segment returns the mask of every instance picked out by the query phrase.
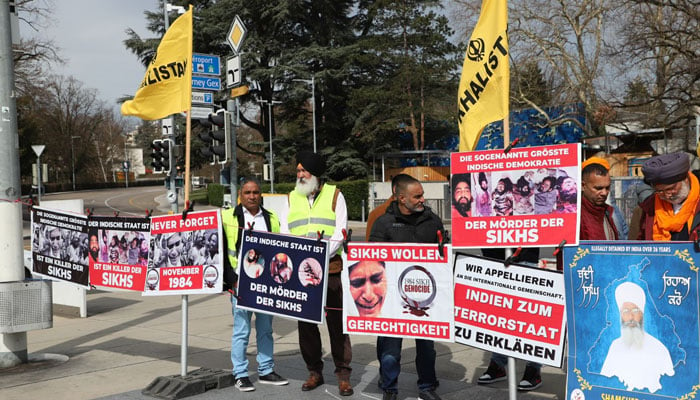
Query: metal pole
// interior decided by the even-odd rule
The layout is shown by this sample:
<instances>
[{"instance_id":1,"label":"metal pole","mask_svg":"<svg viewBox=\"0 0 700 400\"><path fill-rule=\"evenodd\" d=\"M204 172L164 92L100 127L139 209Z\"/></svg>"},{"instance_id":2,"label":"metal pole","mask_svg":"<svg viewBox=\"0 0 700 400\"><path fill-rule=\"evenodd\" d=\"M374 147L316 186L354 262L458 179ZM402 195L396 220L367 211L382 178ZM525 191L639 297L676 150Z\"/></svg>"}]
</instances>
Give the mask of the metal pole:
<instances>
[{"instance_id":1,"label":"metal pole","mask_svg":"<svg viewBox=\"0 0 700 400\"><path fill-rule=\"evenodd\" d=\"M123 165L123 169L125 176L125 187L128 188L128 169L127 165L128 161L127 148L127 138L125 135L124 150L124 158L125 162Z\"/></svg>"},{"instance_id":2,"label":"metal pole","mask_svg":"<svg viewBox=\"0 0 700 400\"><path fill-rule=\"evenodd\" d=\"M229 183L232 206L235 206L236 202L237 186L237 166L236 143L236 138L235 131L236 125L234 117L238 112L238 105L239 99L237 98L234 100L227 100L227 107L228 111L225 116L230 119L230 151L231 157L229 169L229 177L230 181Z\"/></svg>"},{"instance_id":3,"label":"metal pole","mask_svg":"<svg viewBox=\"0 0 700 400\"><path fill-rule=\"evenodd\" d=\"M41 204L41 200L42 182L42 168L40 158L40 156L37 156L37 183L38 191L37 195L38 203Z\"/></svg>"},{"instance_id":4,"label":"metal pole","mask_svg":"<svg viewBox=\"0 0 700 400\"><path fill-rule=\"evenodd\" d=\"M74 153L73 136L71 136L71 141L70 139L71 145L71 159L72 179L72 190L74 191L76 190L75 181L75 174L74 157Z\"/></svg>"},{"instance_id":5,"label":"metal pole","mask_svg":"<svg viewBox=\"0 0 700 400\"><path fill-rule=\"evenodd\" d=\"M272 140L272 101L268 101L268 113L269 135L269 140L270 162L270 175L271 185L270 190L274 195L274 160Z\"/></svg>"},{"instance_id":6,"label":"metal pole","mask_svg":"<svg viewBox=\"0 0 700 400\"><path fill-rule=\"evenodd\" d=\"M181 376L187 376L188 334L188 295L182 295L182 327L181 350ZM165 30L169 29L169 18L167 8L167 0L163 0L163 5L165 25ZM177 189L175 186L174 174L170 173L170 187L177 194ZM172 205L172 209L174 213L177 213L178 204L176 200ZM172 154L173 149L171 148L169 152ZM171 124L174 130L174 124ZM172 163L171 165L171 172L172 170ZM171 115L170 118L174 118Z\"/></svg>"},{"instance_id":7,"label":"metal pole","mask_svg":"<svg viewBox=\"0 0 700 400\"><path fill-rule=\"evenodd\" d=\"M22 237L22 210L18 143L19 143L17 122L16 97L14 85L14 70L12 48L11 22L9 1L0 0L0 146L3 150L3 155L0 159L0 218L3 222L3 228L0 232L0 248L2 249L3 265L0 269L0 282L20 281L24 279L24 267ZM26 332L0 334L0 368L12 367L28 361Z\"/></svg>"},{"instance_id":8,"label":"metal pole","mask_svg":"<svg viewBox=\"0 0 700 400\"><path fill-rule=\"evenodd\" d=\"M313 125L312 123L313 129L313 148L315 154L317 151L316 124L315 105L315 78L312 74L311 84L312 94L312 113Z\"/></svg>"}]
</instances>

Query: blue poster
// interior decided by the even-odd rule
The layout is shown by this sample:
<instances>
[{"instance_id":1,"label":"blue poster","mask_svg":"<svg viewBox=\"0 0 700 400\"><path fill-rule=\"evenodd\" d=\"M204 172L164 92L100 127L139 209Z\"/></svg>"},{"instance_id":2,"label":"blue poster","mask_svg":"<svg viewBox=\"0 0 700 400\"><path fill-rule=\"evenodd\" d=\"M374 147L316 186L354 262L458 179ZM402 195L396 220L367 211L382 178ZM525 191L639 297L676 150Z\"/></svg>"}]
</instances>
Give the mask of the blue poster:
<instances>
[{"instance_id":1,"label":"blue poster","mask_svg":"<svg viewBox=\"0 0 700 400\"><path fill-rule=\"evenodd\" d=\"M249 230L243 230L238 269L238 306L244 309L319 324L323 323L328 268L327 241Z\"/></svg>"},{"instance_id":2,"label":"blue poster","mask_svg":"<svg viewBox=\"0 0 700 400\"><path fill-rule=\"evenodd\" d=\"M566 247L564 251L564 275L565 281L569 352L567 375L567 398L579 400L590 399L693 399L700 388L698 306L698 268L695 264L696 252L692 243L671 242L602 242L584 241L577 247Z\"/></svg>"}]
</instances>

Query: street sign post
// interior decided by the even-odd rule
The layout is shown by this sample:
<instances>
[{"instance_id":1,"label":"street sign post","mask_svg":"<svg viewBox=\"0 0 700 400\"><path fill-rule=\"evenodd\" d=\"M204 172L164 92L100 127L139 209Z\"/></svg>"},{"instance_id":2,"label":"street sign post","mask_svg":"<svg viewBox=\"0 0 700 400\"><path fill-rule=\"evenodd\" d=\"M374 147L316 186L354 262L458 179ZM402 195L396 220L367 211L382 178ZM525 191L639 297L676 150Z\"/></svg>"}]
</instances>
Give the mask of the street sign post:
<instances>
[{"instance_id":1,"label":"street sign post","mask_svg":"<svg viewBox=\"0 0 700 400\"><path fill-rule=\"evenodd\" d=\"M206 90L217 91L221 90L221 80L218 78L210 77L192 76L192 89Z\"/></svg>"},{"instance_id":2,"label":"street sign post","mask_svg":"<svg viewBox=\"0 0 700 400\"><path fill-rule=\"evenodd\" d=\"M213 93L209 92L197 92L193 91L192 94L192 103L201 104L209 104L209 105L213 104Z\"/></svg>"},{"instance_id":3,"label":"street sign post","mask_svg":"<svg viewBox=\"0 0 700 400\"><path fill-rule=\"evenodd\" d=\"M213 110L211 107L192 107L191 110L191 119L207 119L209 115Z\"/></svg>"},{"instance_id":4,"label":"street sign post","mask_svg":"<svg viewBox=\"0 0 700 400\"><path fill-rule=\"evenodd\" d=\"M242 80L241 60L239 55L235 55L227 59L226 68L226 78L227 88L232 88L241 84Z\"/></svg>"},{"instance_id":5,"label":"street sign post","mask_svg":"<svg viewBox=\"0 0 700 400\"><path fill-rule=\"evenodd\" d=\"M236 15L233 21L229 32L227 36L227 41L229 45L235 54L239 54L242 43L245 38L247 31L243 23L238 15Z\"/></svg>"},{"instance_id":6,"label":"street sign post","mask_svg":"<svg viewBox=\"0 0 700 400\"><path fill-rule=\"evenodd\" d=\"M192 59L193 74L220 76L220 60L218 56L214 55L193 53Z\"/></svg>"}]
</instances>

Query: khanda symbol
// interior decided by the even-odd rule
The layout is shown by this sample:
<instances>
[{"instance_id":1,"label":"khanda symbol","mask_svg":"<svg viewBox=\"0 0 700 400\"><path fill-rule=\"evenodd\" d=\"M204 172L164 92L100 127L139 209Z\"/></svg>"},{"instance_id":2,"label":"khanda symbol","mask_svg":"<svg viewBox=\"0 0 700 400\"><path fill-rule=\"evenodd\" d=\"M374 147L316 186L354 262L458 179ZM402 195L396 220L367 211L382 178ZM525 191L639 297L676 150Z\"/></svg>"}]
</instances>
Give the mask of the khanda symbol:
<instances>
[{"instance_id":1,"label":"khanda symbol","mask_svg":"<svg viewBox=\"0 0 700 400\"><path fill-rule=\"evenodd\" d=\"M476 38L478 39L471 40L468 47L467 54L467 58L472 61L481 61L484 57L484 52L485 47L484 40L480 38Z\"/></svg>"}]
</instances>

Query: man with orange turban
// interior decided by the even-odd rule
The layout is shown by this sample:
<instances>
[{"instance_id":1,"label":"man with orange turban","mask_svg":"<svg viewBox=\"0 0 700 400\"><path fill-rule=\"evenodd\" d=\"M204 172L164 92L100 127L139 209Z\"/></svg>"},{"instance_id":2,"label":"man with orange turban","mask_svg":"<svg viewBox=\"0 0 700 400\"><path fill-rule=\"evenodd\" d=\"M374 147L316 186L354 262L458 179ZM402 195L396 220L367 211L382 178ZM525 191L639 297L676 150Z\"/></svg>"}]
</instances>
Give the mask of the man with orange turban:
<instances>
[{"instance_id":1,"label":"man with orange turban","mask_svg":"<svg viewBox=\"0 0 700 400\"><path fill-rule=\"evenodd\" d=\"M582 163L582 182L580 240L622 240L627 239L628 227L618 209L606 203L611 187L611 178L609 174L610 165L606 160L598 157L592 157Z\"/></svg>"},{"instance_id":2,"label":"man with orange turban","mask_svg":"<svg viewBox=\"0 0 700 400\"><path fill-rule=\"evenodd\" d=\"M694 241L698 239L698 231L700 224L698 205L700 198L700 184L697 177L689 171L690 165L688 154L680 152L655 156L646 161L642 167L645 180L654 190L654 195L650 196L640 205L643 211L640 222L640 231L636 239L641 240L666 241Z\"/></svg>"}]
</instances>

